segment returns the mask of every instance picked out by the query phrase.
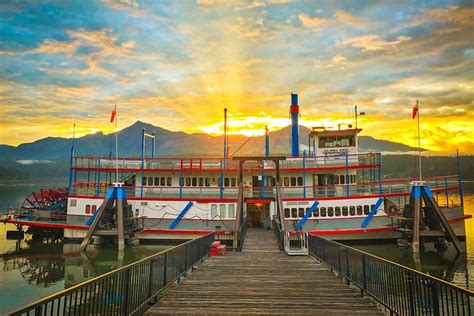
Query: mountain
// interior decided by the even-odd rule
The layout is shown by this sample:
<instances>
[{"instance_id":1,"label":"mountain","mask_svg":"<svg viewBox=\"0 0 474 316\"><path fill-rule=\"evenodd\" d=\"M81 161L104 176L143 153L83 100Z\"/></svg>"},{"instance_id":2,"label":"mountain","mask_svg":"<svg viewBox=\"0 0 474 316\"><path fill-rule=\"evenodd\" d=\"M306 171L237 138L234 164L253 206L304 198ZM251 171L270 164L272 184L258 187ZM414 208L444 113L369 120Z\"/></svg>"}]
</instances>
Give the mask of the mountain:
<instances>
[{"instance_id":1,"label":"mountain","mask_svg":"<svg viewBox=\"0 0 474 316\"><path fill-rule=\"evenodd\" d=\"M0 145L0 155L3 155L7 153L11 150L15 148L14 146L6 145Z\"/></svg>"},{"instance_id":2,"label":"mountain","mask_svg":"<svg viewBox=\"0 0 474 316\"><path fill-rule=\"evenodd\" d=\"M138 120L130 126L118 132L119 148L119 156L141 156L142 130L145 129L150 132L155 131L156 135L156 156L161 157L193 156L206 157L223 155L223 136L216 136L200 133L189 134L182 132L173 132ZM0 157L6 160L15 161L43 161L54 160L69 156L72 139L56 137L48 137L30 143L26 143L16 146L0 145ZM74 140L76 156L107 156L115 153L115 134L106 135L101 132L80 137ZM238 156L247 155L264 155L264 136L249 138L242 135L229 135L229 154ZM359 136L360 149L364 151L407 152L416 150L416 148L393 142L375 139L369 136ZM270 133L270 150L272 155L288 155L290 148L290 126ZM308 141L307 136L310 130L300 125L300 148L305 147ZM151 139L147 138L146 155L150 156L152 146Z\"/></svg>"},{"instance_id":3,"label":"mountain","mask_svg":"<svg viewBox=\"0 0 474 316\"><path fill-rule=\"evenodd\" d=\"M370 136L359 136L359 150L363 152L373 151L378 152L386 152L399 153L419 151L417 147L413 147L399 143L383 140L376 139ZM427 150L422 148L422 152Z\"/></svg>"}]
</instances>

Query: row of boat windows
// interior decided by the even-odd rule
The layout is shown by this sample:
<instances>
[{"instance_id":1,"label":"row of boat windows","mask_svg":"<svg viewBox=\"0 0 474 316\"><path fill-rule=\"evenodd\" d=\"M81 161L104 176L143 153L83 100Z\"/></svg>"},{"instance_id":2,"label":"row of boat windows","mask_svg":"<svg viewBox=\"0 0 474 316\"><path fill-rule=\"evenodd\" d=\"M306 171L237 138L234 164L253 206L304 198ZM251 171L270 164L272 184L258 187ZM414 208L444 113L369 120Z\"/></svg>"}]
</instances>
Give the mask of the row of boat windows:
<instances>
[{"instance_id":1,"label":"row of boat windows","mask_svg":"<svg viewBox=\"0 0 474 316\"><path fill-rule=\"evenodd\" d=\"M216 217L217 215L221 218L235 218L235 205L233 204L227 204L229 205L223 204L211 204L211 219Z\"/></svg>"},{"instance_id":2,"label":"row of boat windows","mask_svg":"<svg viewBox=\"0 0 474 316\"><path fill-rule=\"evenodd\" d=\"M348 206L324 207L320 207L315 209L309 217L328 217L351 216L355 216L368 215L374 206L375 205L359 205L357 206ZM309 207L305 208L284 208L285 218L302 218L306 213L309 209Z\"/></svg>"},{"instance_id":3,"label":"row of boat windows","mask_svg":"<svg viewBox=\"0 0 474 316\"><path fill-rule=\"evenodd\" d=\"M319 148L345 147L354 146L355 146L355 136L349 135L345 136L320 136L319 139Z\"/></svg>"},{"instance_id":4,"label":"row of boat windows","mask_svg":"<svg viewBox=\"0 0 474 316\"><path fill-rule=\"evenodd\" d=\"M93 213L97 210L97 206L95 205L86 205L85 208L85 213L88 214L95 214Z\"/></svg>"},{"instance_id":5,"label":"row of boat windows","mask_svg":"<svg viewBox=\"0 0 474 316\"><path fill-rule=\"evenodd\" d=\"M170 177L143 177L142 181L143 185L154 186L172 186L172 178Z\"/></svg>"},{"instance_id":6,"label":"row of boat windows","mask_svg":"<svg viewBox=\"0 0 474 316\"><path fill-rule=\"evenodd\" d=\"M221 178L197 177L187 177L179 179L179 186L206 186L208 187L217 182L217 185L220 186ZM173 182L171 177L143 177L142 182L144 186L172 186ZM293 186L303 186L303 177L299 176L300 177L284 177L280 178L280 182L286 187ZM338 176L334 174L333 179L334 184L346 184L346 178L348 183L355 183L356 179L356 175L350 175L347 177L343 175ZM238 185L238 178L234 178L224 177L224 187L234 187ZM275 186L275 181L273 177L266 177L265 186Z\"/></svg>"}]
</instances>

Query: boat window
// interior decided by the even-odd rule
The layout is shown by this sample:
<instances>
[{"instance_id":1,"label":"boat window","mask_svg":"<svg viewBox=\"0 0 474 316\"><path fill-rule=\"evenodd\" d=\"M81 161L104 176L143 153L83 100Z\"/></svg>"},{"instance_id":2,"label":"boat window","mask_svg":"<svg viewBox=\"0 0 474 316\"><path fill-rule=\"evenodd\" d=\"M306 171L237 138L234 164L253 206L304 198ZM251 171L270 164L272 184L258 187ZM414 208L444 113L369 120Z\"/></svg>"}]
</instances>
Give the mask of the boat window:
<instances>
[{"instance_id":1,"label":"boat window","mask_svg":"<svg viewBox=\"0 0 474 316\"><path fill-rule=\"evenodd\" d=\"M357 215L362 215L363 213L363 209L361 205L358 205L357 208Z\"/></svg>"},{"instance_id":2,"label":"boat window","mask_svg":"<svg viewBox=\"0 0 474 316\"><path fill-rule=\"evenodd\" d=\"M191 178L190 177L186 177L186 186L191 186Z\"/></svg>"},{"instance_id":3,"label":"boat window","mask_svg":"<svg viewBox=\"0 0 474 316\"><path fill-rule=\"evenodd\" d=\"M337 206L336 208L335 206L335 216L337 217L341 216L341 207Z\"/></svg>"},{"instance_id":4,"label":"boat window","mask_svg":"<svg viewBox=\"0 0 474 316\"><path fill-rule=\"evenodd\" d=\"M320 216L322 217L326 217L327 213L326 212L326 207L321 207L320 210Z\"/></svg>"},{"instance_id":5,"label":"boat window","mask_svg":"<svg viewBox=\"0 0 474 316\"><path fill-rule=\"evenodd\" d=\"M313 212L313 217L319 217L319 209L320 208L316 207Z\"/></svg>"},{"instance_id":6,"label":"boat window","mask_svg":"<svg viewBox=\"0 0 474 316\"><path fill-rule=\"evenodd\" d=\"M305 209L303 208L299 208L298 215L298 216L302 218L303 216L304 218L305 213Z\"/></svg>"},{"instance_id":7,"label":"boat window","mask_svg":"<svg viewBox=\"0 0 474 316\"><path fill-rule=\"evenodd\" d=\"M197 186L197 179L198 178L194 177L192 179L192 186Z\"/></svg>"},{"instance_id":8,"label":"boat window","mask_svg":"<svg viewBox=\"0 0 474 316\"><path fill-rule=\"evenodd\" d=\"M172 186L172 178L171 177L167 177L167 186Z\"/></svg>"},{"instance_id":9,"label":"boat window","mask_svg":"<svg viewBox=\"0 0 474 316\"><path fill-rule=\"evenodd\" d=\"M289 208L285 208L284 210L285 214L285 218L290 218L290 209Z\"/></svg>"},{"instance_id":10,"label":"boat window","mask_svg":"<svg viewBox=\"0 0 474 316\"><path fill-rule=\"evenodd\" d=\"M229 204L228 207L228 217L231 218L235 218L235 204Z\"/></svg>"},{"instance_id":11,"label":"boat window","mask_svg":"<svg viewBox=\"0 0 474 316\"><path fill-rule=\"evenodd\" d=\"M356 183L356 175L351 175L351 183Z\"/></svg>"},{"instance_id":12,"label":"boat window","mask_svg":"<svg viewBox=\"0 0 474 316\"><path fill-rule=\"evenodd\" d=\"M165 177L161 177L160 181L160 185L163 186L167 185L166 184L166 178Z\"/></svg>"},{"instance_id":13,"label":"boat window","mask_svg":"<svg viewBox=\"0 0 474 316\"><path fill-rule=\"evenodd\" d=\"M340 182L339 180L340 184L345 184L345 177L346 176L342 175L338 178L340 178Z\"/></svg>"},{"instance_id":14,"label":"boat window","mask_svg":"<svg viewBox=\"0 0 474 316\"><path fill-rule=\"evenodd\" d=\"M184 185L183 182L183 178L180 177L179 180L179 186L183 186Z\"/></svg>"},{"instance_id":15,"label":"boat window","mask_svg":"<svg viewBox=\"0 0 474 316\"><path fill-rule=\"evenodd\" d=\"M376 205L371 205L370 207L371 211L375 206ZM376 213L378 211L377 209Z\"/></svg>"},{"instance_id":16,"label":"boat window","mask_svg":"<svg viewBox=\"0 0 474 316\"><path fill-rule=\"evenodd\" d=\"M234 187L236 186L236 178L231 178L231 186Z\"/></svg>"},{"instance_id":17,"label":"boat window","mask_svg":"<svg viewBox=\"0 0 474 316\"><path fill-rule=\"evenodd\" d=\"M347 206L343 206L342 209L342 216L348 216L348 208Z\"/></svg>"},{"instance_id":18,"label":"boat window","mask_svg":"<svg viewBox=\"0 0 474 316\"><path fill-rule=\"evenodd\" d=\"M284 177L284 186L289 186L289 178L288 177Z\"/></svg>"},{"instance_id":19,"label":"boat window","mask_svg":"<svg viewBox=\"0 0 474 316\"><path fill-rule=\"evenodd\" d=\"M204 182L203 178L201 176L199 179L199 186L203 186Z\"/></svg>"},{"instance_id":20,"label":"boat window","mask_svg":"<svg viewBox=\"0 0 474 316\"><path fill-rule=\"evenodd\" d=\"M297 181L296 178L297 177L291 177L291 186L296 186Z\"/></svg>"},{"instance_id":21,"label":"boat window","mask_svg":"<svg viewBox=\"0 0 474 316\"><path fill-rule=\"evenodd\" d=\"M328 217L333 217L334 215L334 211L333 207L328 207L328 214L327 212Z\"/></svg>"},{"instance_id":22,"label":"boat window","mask_svg":"<svg viewBox=\"0 0 474 316\"><path fill-rule=\"evenodd\" d=\"M229 178L227 177L225 178L224 179L224 186L228 187L229 185Z\"/></svg>"},{"instance_id":23,"label":"boat window","mask_svg":"<svg viewBox=\"0 0 474 316\"><path fill-rule=\"evenodd\" d=\"M97 206L96 205L92 205L92 211L91 209L92 213L95 213L97 209Z\"/></svg>"},{"instance_id":24,"label":"boat window","mask_svg":"<svg viewBox=\"0 0 474 316\"><path fill-rule=\"evenodd\" d=\"M334 184L337 184L335 185L339 184L339 178L340 177L336 176L334 178Z\"/></svg>"},{"instance_id":25,"label":"boat window","mask_svg":"<svg viewBox=\"0 0 474 316\"><path fill-rule=\"evenodd\" d=\"M298 177L297 180L297 185L299 186L303 186L303 177Z\"/></svg>"},{"instance_id":26,"label":"boat window","mask_svg":"<svg viewBox=\"0 0 474 316\"><path fill-rule=\"evenodd\" d=\"M153 177L149 177L148 180L148 184L149 186L153 186Z\"/></svg>"},{"instance_id":27,"label":"boat window","mask_svg":"<svg viewBox=\"0 0 474 316\"><path fill-rule=\"evenodd\" d=\"M310 209L308 206L305 210L305 215L309 210ZM308 215L310 216L308 217L312 217L312 213Z\"/></svg>"},{"instance_id":28,"label":"boat window","mask_svg":"<svg viewBox=\"0 0 474 316\"><path fill-rule=\"evenodd\" d=\"M364 214L367 215L370 213L370 209L369 205L364 205Z\"/></svg>"},{"instance_id":29,"label":"boat window","mask_svg":"<svg viewBox=\"0 0 474 316\"><path fill-rule=\"evenodd\" d=\"M217 216L217 204L211 204L211 219Z\"/></svg>"},{"instance_id":30,"label":"boat window","mask_svg":"<svg viewBox=\"0 0 474 316\"><path fill-rule=\"evenodd\" d=\"M210 178L205 178L205 186L210 186Z\"/></svg>"},{"instance_id":31,"label":"boat window","mask_svg":"<svg viewBox=\"0 0 474 316\"><path fill-rule=\"evenodd\" d=\"M86 205L85 209L85 213L88 214L90 214L90 210L91 206L90 205Z\"/></svg>"},{"instance_id":32,"label":"boat window","mask_svg":"<svg viewBox=\"0 0 474 316\"><path fill-rule=\"evenodd\" d=\"M159 177L155 177L154 180L154 186L159 186Z\"/></svg>"},{"instance_id":33,"label":"boat window","mask_svg":"<svg viewBox=\"0 0 474 316\"><path fill-rule=\"evenodd\" d=\"M296 218L297 218L297 209L296 208L292 208L291 211L291 217Z\"/></svg>"},{"instance_id":34,"label":"boat window","mask_svg":"<svg viewBox=\"0 0 474 316\"><path fill-rule=\"evenodd\" d=\"M142 179L142 186L145 186L147 183L147 179L148 178L144 177Z\"/></svg>"},{"instance_id":35,"label":"boat window","mask_svg":"<svg viewBox=\"0 0 474 316\"><path fill-rule=\"evenodd\" d=\"M220 204L220 214L219 214L221 218L226 218L226 205L224 204Z\"/></svg>"},{"instance_id":36,"label":"boat window","mask_svg":"<svg viewBox=\"0 0 474 316\"><path fill-rule=\"evenodd\" d=\"M350 206L349 208L349 212L351 216L354 216L355 214L355 206Z\"/></svg>"}]
</instances>

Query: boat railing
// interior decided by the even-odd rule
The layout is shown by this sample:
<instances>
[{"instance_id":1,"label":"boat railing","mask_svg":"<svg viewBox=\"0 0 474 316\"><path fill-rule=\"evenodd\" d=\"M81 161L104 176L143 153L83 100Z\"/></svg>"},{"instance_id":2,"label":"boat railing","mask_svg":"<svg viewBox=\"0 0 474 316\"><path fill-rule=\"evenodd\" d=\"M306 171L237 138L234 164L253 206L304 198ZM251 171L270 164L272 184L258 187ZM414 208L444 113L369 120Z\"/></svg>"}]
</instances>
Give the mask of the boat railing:
<instances>
[{"instance_id":1,"label":"boat railing","mask_svg":"<svg viewBox=\"0 0 474 316\"><path fill-rule=\"evenodd\" d=\"M197 263L207 257L214 239L214 232L189 241L135 262L97 277L81 283L39 300L11 313L11 315L124 315L141 314L149 303L156 301L157 295L167 287L180 279L187 271L192 269Z\"/></svg>"},{"instance_id":2,"label":"boat railing","mask_svg":"<svg viewBox=\"0 0 474 316\"><path fill-rule=\"evenodd\" d=\"M394 315L471 315L474 307L474 291L463 288L433 276L423 273L388 260L319 236L309 235L309 254L318 258L330 267L334 271L345 279L347 283L351 283L358 287L364 295L370 296Z\"/></svg>"},{"instance_id":3,"label":"boat railing","mask_svg":"<svg viewBox=\"0 0 474 316\"><path fill-rule=\"evenodd\" d=\"M314 186L281 186L282 198L331 198L377 196L381 194L385 196L406 196L410 194L412 178L393 181L369 182L345 184ZM238 186L183 186L179 187L173 186L147 186L125 186L127 197L134 198L162 198L185 199L221 198L228 199L236 199L238 192ZM106 183L85 183L77 182L72 185L70 195L73 196L104 196L107 190L110 185ZM432 192L438 195L439 193L459 189L459 183L458 176L448 176L442 177L426 178L425 183L430 186ZM276 195L276 188L272 186L264 186L254 187L246 186L244 189L244 197L254 199L273 199Z\"/></svg>"},{"instance_id":4,"label":"boat railing","mask_svg":"<svg viewBox=\"0 0 474 316\"><path fill-rule=\"evenodd\" d=\"M238 160L217 158L147 158L143 159L139 158L123 158L115 159L112 157L74 157L72 168L75 170L93 171L98 170L107 170L114 171L118 166L119 172L126 172L144 170L185 171L192 171L213 170L217 171L226 170L230 170L237 171L239 164ZM280 162L280 169L287 169L322 168L341 167L363 166L366 168L376 168L380 167L379 153L357 154L336 153L326 154L327 155L295 158L289 158ZM243 168L257 170L262 168L262 164L257 161L248 161ZM263 161L263 168L272 170L276 167L272 161Z\"/></svg>"}]
</instances>

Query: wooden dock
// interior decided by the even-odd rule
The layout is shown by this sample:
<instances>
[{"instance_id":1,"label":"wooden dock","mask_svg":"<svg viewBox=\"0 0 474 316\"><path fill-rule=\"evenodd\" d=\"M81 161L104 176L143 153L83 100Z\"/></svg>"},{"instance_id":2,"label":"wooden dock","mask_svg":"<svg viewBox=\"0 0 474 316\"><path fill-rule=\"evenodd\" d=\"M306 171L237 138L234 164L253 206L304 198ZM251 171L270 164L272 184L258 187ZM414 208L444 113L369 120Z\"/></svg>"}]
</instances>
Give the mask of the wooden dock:
<instances>
[{"instance_id":1,"label":"wooden dock","mask_svg":"<svg viewBox=\"0 0 474 316\"><path fill-rule=\"evenodd\" d=\"M360 291L349 286L310 256L289 256L279 250L272 231L265 231L258 229L249 229L247 234L242 252L230 252L225 256L211 257L202 264L181 283L171 286L155 305L147 311L145 315L219 315L252 314L264 315L268 314L315 315L384 315L373 302L361 296Z\"/></svg>"}]
</instances>

